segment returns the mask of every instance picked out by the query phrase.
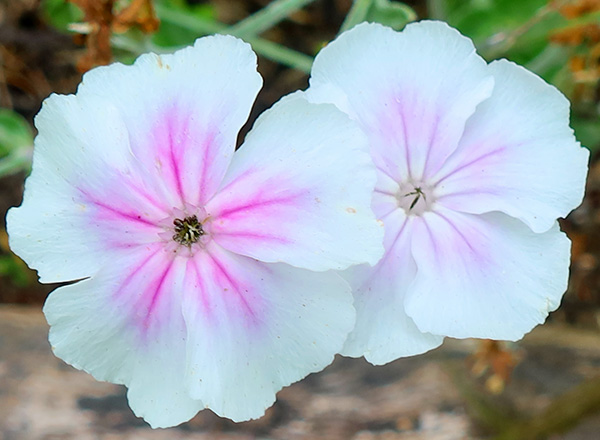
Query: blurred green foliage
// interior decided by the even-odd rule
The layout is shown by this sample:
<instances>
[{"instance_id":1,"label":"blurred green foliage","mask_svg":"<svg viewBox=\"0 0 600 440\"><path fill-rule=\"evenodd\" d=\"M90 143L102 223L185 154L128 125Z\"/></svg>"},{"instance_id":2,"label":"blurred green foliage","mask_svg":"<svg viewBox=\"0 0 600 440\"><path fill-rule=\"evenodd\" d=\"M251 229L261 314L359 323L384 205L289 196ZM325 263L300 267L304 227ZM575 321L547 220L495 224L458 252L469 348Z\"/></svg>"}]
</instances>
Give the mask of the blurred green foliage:
<instances>
[{"instance_id":1,"label":"blurred green foliage","mask_svg":"<svg viewBox=\"0 0 600 440\"><path fill-rule=\"evenodd\" d=\"M600 78L592 78L591 84L585 84L578 80L569 61L578 55L583 56L592 50L585 40L582 44L560 45L552 41L553 36L562 32L575 32L582 26L593 24L600 25L600 12L583 12L580 16L568 18L561 14L560 7L568 4L577 5L575 0L448 0L434 1L437 17L446 21L474 40L480 54L489 61L500 58L507 58L528 68L561 90L572 102L572 125L579 140L593 151L600 149L600 116L594 90Z\"/></svg>"},{"instance_id":2,"label":"blurred green foliage","mask_svg":"<svg viewBox=\"0 0 600 440\"><path fill-rule=\"evenodd\" d=\"M69 32L68 26L72 23L80 22L83 18L83 14L81 10L74 5L63 0L43 0L41 4L41 8L43 16L47 23L51 25L55 28L63 32Z\"/></svg>"},{"instance_id":3,"label":"blurred green foliage","mask_svg":"<svg viewBox=\"0 0 600 440\"><path fill-rule=\"evenodd\" d=\"M590 23L600 23L600 11L585 13L569 18L560 13L559 7L568 3L575 4L577 0L423 0L430 17L446 21L474 40L480 54L489 61L499 58L507 58L530 69L563 91L573 102L573 125L581 142L593 150L600 148L600 121L597 103L591 101L583 83L574 76L570 62L573 57L589 51L589 47L578 45L560 45L552 42L552 35L561 32L567 32ZM115 53L120 61L130 62L141 53L149 51L166 52L191 43L199 36L217 32L234 34L241 24L230 27L216 21L215 9L211 3L193 4L184 0L155 0L156 11L162 22L158 32L148 37L135 29L113 37ZM392 0L355 0L341 28L345 30L362 21L376 21L399 30L417 18L415 11L404 3ZM258 33L245 32L244 37L264 56L306 72L309 68L310 60L307 56L272 42L258 39ZM69 24L80 21L83 17L78 8L64 0L43 0L43 10L50 24L66 32ZM288 15L311 1L275 0L254 15L261 15L262 25L275 26L282 18L282 11ZM279 9L279 14L269 15L268 9Z\"/></svg>"},{"instance_id":4,"label":"blurred green foliage","mask_svg":"<svg viewBox=\"0 0 600 440\"><path fill-rule=\"evenodd\" d=\"M347 30L359 23L364 21L381 23L394 29L400 30L407 24L417 19L417 15L413 9L407 5L401 2L392 0L355 0L352 7L340 29L340 32Z\"/></svg>"},{"instance_id":5,"label":"blurred green foliage","mask_svg":"<svg viewBox=\"0 0 600 440\"><path fill-rule=\"evenodd\" d=\"M158 46L163 47L174 47L188 45L194 42L198 36L197 32L182 27L168 21L162 21L159 30L152 37L152 42ZM157 0L155 3L164 7L179 11L193 18L201 20L210 20L214 21L216 17L215 9L210 3L190 5L184 0Z\"/></svg>"},{"instance_id":6,"label":"blurred green foliage","mask_svg":"<svg viewBox=\"0 0 600 440\"><path fill-rule=\"evenodd\" d=\"M22 116L10 109L0 109L0 177L19 172L28 170L30 166L31 158L33 147L33 135L30 125Z\"/></svg>"},{"instance_id":7,"label":"blurred green foliage","mask_svg":"<svg viewBox=\"0 0 600 440\"><path fill-rule=\"evenodd\" d=\"M33 134L29 123L20 115L12 110L0 108L0 177L24 171L29 172L33 147ZM5 231L0 231L0 276L6 276L16 286L23 287L34 281L32 273L22 261L9 250L8 243L8 238Z\"/></svg>"},{"instance_id":8,"label":"blurred green foliage","mask_svg":"<svg viewBox=\"0 0 600 440\"><path fill-rule=\"evenodd\" d=\"M416 20L417 19L417 15L414 10L407 5L398 1L384 0L374 0L367 14L367 20L383 24L397 30L402 29L406 24Z\"/></svg>"}]
</instances>

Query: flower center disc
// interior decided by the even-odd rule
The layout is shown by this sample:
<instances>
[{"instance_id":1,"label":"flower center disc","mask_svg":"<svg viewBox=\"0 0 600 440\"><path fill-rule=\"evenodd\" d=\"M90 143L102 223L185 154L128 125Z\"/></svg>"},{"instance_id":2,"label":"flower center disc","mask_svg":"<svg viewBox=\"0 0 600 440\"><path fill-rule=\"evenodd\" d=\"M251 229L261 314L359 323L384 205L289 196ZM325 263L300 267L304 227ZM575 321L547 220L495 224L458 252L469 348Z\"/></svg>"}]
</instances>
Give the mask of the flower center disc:
<instances>
[{"instance_id":1,"label":"flower center disc","mask_svg":"<svg viewBox=\"0 0 600 440\"><path fill-rule=\"evenodd\" d=\"M183 245L190 246L198 241L205 232L202 227L202 225L195 214L182 219L176 218L173 222L175 234L172 237L175 242Z\"/></svg>"},{"instance_id":2,"label":"flower center disc","mask_svg":"<svg viewBox=\"0 0 600 440\"><path fill-rule=\"evenodd\" d=\"M407 215L421 215L425 212L431 210L435 200L432 188L425 184L419 183L406 182L401 184L396 196L398 204L398 206L404 209Z\"/></svg>"}]
</instances>

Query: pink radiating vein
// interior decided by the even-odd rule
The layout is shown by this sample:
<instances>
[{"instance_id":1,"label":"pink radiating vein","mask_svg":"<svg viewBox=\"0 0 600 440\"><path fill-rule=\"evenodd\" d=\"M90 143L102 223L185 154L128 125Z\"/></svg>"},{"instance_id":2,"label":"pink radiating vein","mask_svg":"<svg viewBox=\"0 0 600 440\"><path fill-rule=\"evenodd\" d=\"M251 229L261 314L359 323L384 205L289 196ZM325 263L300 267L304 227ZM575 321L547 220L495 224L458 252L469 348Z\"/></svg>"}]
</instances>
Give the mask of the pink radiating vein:
<instances>
[{"instance_id":1,"label":"pink radiating vein","mask_svg":"<svg viewBox=\"0 0 600 440\"><path fill-rule=\"evenodd\" d=\"M381 260L377 264L377 265L368 278L363 284L364 285L374 277L382 270L385 262L389 259L393 252L394 247L400 238L407 224L408 219L406 217L403 223L396 235L392 241L391 245L387 248L385 253Z\"/></svg>"},{"instance_id":2,"label":"pink radiating vein","mask_svg":"<svg viewBox=\"0 0 600 440\"><path fill-rule=\"evenodd\" d=\"M148 330L150 317L151 316L157 304L164 283L173 265L174 261L175 260L171 260L159 278L154 281L155 288L151 298L149 306L143 321L143 328Z\"/></svg>"},{"instance_id":3,"label":"pink radiating vein","mask_svg":"<svg viewBox=\"0 0 600 440\"><path fill-rule=\"evenodd\" d=\"M173 115L167 117L167 134L169 145L169 157L174 178L177 192L182 202L185 203L185 201L178 162L177 158L175 156L174 146L175 147L173 120Z\"/></svg>"},{"instance_id":4,"label":"pink radiating vein","mask_svg":"<svg viewBox=\"0 0 600 440\"><path fill-rule=\"evenodd\" d=\"M133 279L146 265L150 260L160 252L161 248L159 247L156 251L152 253L148 256L130 273L127 276L119 288L115 293L115 296L119 296L122 292L129 284Z\"/></svg>"},{"instance_id":5,"label":"pink radiating vein","mask_svg":"<svg viewBox=\"0 0 600 440\"><path fill-rule=\"evenodd\" d=\"M213 161L209 156L215 140L215 136L212 132L211 135L206 138L204 142L204 148L201 166L200 185L199 203L205 203L209 200L206 199L214 194L206 194L207 178L208 180L207 172L209 163L215 165ZM222 182L218 182L219 185Z\"/></svg>"},{"instance_id":6,"label":"pink radiating vein","mask_svg":"<svg viewBox=\"0 0 600 440\"><path fill-rule=\"evenodd\" d=\"M382 168L381 166L377 165L376 164L376 169L384 175L394 182L396 182L396 179L390 175L388 171Z\"/></svg>"},{"instance_id":7,"label":"pink radiating vein","mask_svg":"<svg viewBox=\"0 0 600 440\"><path fill-rule=\"evenodd\" d=\"M433 145L437 139L437 132L439 124L439 119L440 119L438 114L436 114L434 123L433 127L433 131L430 140L428 144L425 160L423 167L423 179L426 179L428 173L427 171L428 163L430 158Z\"/></svg>"},{"instance_id":8,"label":"pink radiating vein","mask_svg":"<svg viewBox=\"0 0 600 440\"><path fill-rule=\"evenodd\" d=\"M405 156L407 165L408 178L412 179L411 160L410 147L408 141L408 137L406 129L406 124L405 117L403 111L403 106L400 112L400 119L402 127L405 152Z\"/></svg>"},{"instance_id":9,"label":"pink radiating vein","mask_svg":"<svg viewBox=\"0 0 600 440\"><path fill-rule=\"evenodd\" d=\"M149 226L156 227L156 224L151 221L145 219L138 215L133 214L124 212L96 200L90 199L90 202L99 207L105 209L110 212L120 217L136 222L144 224Z\"/></svg>"},{"instance_id":10,"label":"pink radiating vein","mask_svg":"<svg viewBox=\"0 0 600 440\"><path fill-rule=\"evenodd\" d=\"M437 180L434 186L437 185L448 178L454 175L460 171L478 162L489 157L500 153L505 150L505 147L501 147L486 153L450 171L445 175Z\"/></svg>"},{"instance_id":11,"label":"pink radiating vein","mask_svg":"<svg viewBox=\"0 0 600 440\"><path fill-rule=\"evenodd\" d=\"M210 309L210 304L207 295L206 289L206 285L202 281L200 270L198 267L198 263L196 259L192 259L188 261L188 265L191 265L192 268L200 285L198 287L199 292L201 301L204 308L205 314L209 314L208 313Z\"/></svg>"},{"instance_id":12,"label":"pink radiating vein","mask_svg":"<svg viewBox=\"0 0 600 440\"><path fill-rule=\"evenodd\" d=\"M153 198L143 190L142 189L137 187L137 185L131 182L129 182L128 188L134 191L143 198L155 208L163 213L165 213L168 211L163 206L156 202L154 198ZM143 172L145 171L140 171Z\"/></svg>"},{"instance_id":13,"label":"pink radiating vein","mask_svg":"<svg viewBox=\"0 0 600 440\"><path fill-rule=\"evenodd\" d=\"M251 238L277 241L283 243L291 243L291 241L281 237L270 235L251 232L245 231L234 231L224 230L222 231L218 231L218 236L233 236L243 238Z\"/></svg>"},{"instance_id":14,"label":"pink radiating vein","mask_svg":"<svg viewBox=\"0 0 600 440\"><path fill-rule=\"evenodd\" d=\"M432 211L432 212L440 217L447 222L450 226L463 240L469 249L476 255L478 254L478 251L473 247L471 243L463 233L452 221L442 214L436 211Z\"/></svg>"},{"instance_id":15,"label":"pink radiating vein","mask_svg":"<svg viewBox=\"0 0 600 440\"><path fill-rule=\"evenodd\" d=\"M229 283L237 294L238 297L247 313L251 316L256 323L258 321L257 317L244 296L240 287L231 277L227 271L215 257L208 252L208 256L209 256L220 273Z\"/></svg>"},{"instance_id":16,"label":"pink radiating vein","mask_svg":"<svg viewBox=\"0 0 600 440\"><path fill-rule=\"evenodd\" d=\"M216 217L219 218L227 216L241 211L245 211L276 204L280 203L284 203L292 200L300 196L302 194L293 194L278 198L274 198L266 200L254 202L239 206L234 207L220 212Z\"/></svg>"}]
</instances>

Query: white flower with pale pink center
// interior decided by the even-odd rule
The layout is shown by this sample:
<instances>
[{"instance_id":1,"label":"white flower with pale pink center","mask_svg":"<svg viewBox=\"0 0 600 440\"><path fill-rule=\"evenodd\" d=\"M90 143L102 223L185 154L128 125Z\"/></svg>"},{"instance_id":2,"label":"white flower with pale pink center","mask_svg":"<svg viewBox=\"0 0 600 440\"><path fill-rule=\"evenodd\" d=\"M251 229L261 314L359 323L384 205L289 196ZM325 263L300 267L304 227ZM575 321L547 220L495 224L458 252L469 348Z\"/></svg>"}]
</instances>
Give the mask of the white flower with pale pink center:
<instances>
[{"instance_id":1,"label":"white flower with pale pink center","mask_svg":"<svg viewBox=\"0 0 600 440\"><path fill-rule=\"evenodd\" d=\"M217 36L199 39L194 46L170 55L143 55L132 67L116 64L86 73L76 95L49 97L36 119L37 130L32 174L27 180L23 204L7 214L11 248L39 273L42 282L79 281L53 291L43 309L51 327L50 339L55 355L101 380L127 385L130 407L154 427L168 427L188 420L205 407L236 421L260 417L274 401L277 390L329 365L355 324L350 286L334 272L356 263L376 263L383 253L383 230L371 212L370 201L376 178L367 141L354 122L332 105L311 104L299 93L287 96L259 118L239 151L234 153L238 132L246 120L262 81L256 70L256 57L248 45L233 37Z\"/></svg>"},{"instance_id":2,"label":"white flower with pale pink center","mask_svg":"<svg viewBox=\"0 0 600 440\"><path fill-rule=\"evenodd\" d=\"M379 171L372 207L384 224L386 254L376 267L359 266L344 272L354 289L357 324L342 353L351 356L365 356L371 363L382 364L403 356L421 353L439 345L444 336L517 340L556 309L567 286L570 241L558 228L557 218L565 216L582 201L589 151L580 147L569 127L569 103L562 94L532 73L504 59L487 64L476 52L472 42L442 22L422 22L408 25L401 33L377 24L362 24L343 34L321 51L314 62L308 95L313 102L332 102L359 123L370 140L371 154Z\"/></svg>"}]
</instances>

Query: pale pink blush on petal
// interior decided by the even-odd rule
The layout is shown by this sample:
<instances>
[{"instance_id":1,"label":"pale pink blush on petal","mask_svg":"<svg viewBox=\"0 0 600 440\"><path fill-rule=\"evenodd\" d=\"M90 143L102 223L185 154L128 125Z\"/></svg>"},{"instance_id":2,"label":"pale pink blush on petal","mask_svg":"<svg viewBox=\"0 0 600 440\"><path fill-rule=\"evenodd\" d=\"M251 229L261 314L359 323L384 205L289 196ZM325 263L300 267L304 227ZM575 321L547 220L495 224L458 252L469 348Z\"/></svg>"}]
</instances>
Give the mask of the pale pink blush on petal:
<instances>
[{"instance_id":1,"label":"pale pink blush on petal","mask_svg":"<svg viewBox=\"0 0 600 440\"><path fill-rule=\"evenodd\" d=\"M547 233L534 233L524 223L498 212L479 215L458 213L439 206L436 210L416 218L412 232L412 252L418 267L417 276L406 297L405 304L407 312L422 331L462 338L469 337L515 340L519 339L536 325L544 321L548 313L557 308L567 285L570 242L556 225Z\"/></svg>"},{"instance_id":2,"label":"pale pink blush on petal","mask_svg":"<svg viewBox=\"0 0 600 440\"><path fill-rule=\"evenodd\" d=\"M216 122L198 121L191 110L183 106L176 105L155 120L153 133L153 140L157 145L160 152L158 161L168 165L171 182L170 187L178 193L185 202L193 205L202 206L212 197L222 181L230 156L223 152L228 150L223 146L224 141L220 133ZM218 121L221 117L215 113L214 120Z\"/></svg>"},{"instance_id":3,"label":"pale pink blush on petal","mask_svg":"<svg viewBox=\"0 0 600 440\"><path fill-rule=\"evenodd\" d=\"M138 173L155 176L153 182L148 182L168 199L172 206L182 206L186 203L200 206L212 196L220 184L230 158L230 154L225 154L224 140L215 123L197 120L191 108L186 104L176 103L152 116L151 130L141 138L131 139L133 153L140 166Z\"/></svg>"},{"instance_id":4,"label":"pale pink blush on petal","mask_svg":"<svg viewBox=\"0 0 600 440\"><path fill-rule=\"evenodd\" d=\"M188 330L186 376L190 394L200 399L219 415L226 415L237 422L262 416L266 408L274 402L276 392L283 387L323 368L333 360L333 355L340 350L344 340L354 323L354 314L348 285L334 272L320 273L295 268L285 264L268 264L229 252L213 242L207 246L207 253L200 253L187 263L188 268L184 284L183 312Z\"/></svg>"},{"instance_id":5,"label":"pale pink blush on petal","mask_svg":"<svg viewBox=\"0 0 600 440\"><path fill-rule=\"evenodd\" d=\"M523 221L535 232L544 232L553 226L556 218L565 216L580 203L583 196L589 151L578 144L569 125L569 102L559 91L532 73L506 60L490 63L489 70L495 76L496 84L492 96L478 107L477 111L469 121L459 147L432 179L437 181L439 202L450 209L476 214L495 211L500 211Z\"/></svg>"},{"instance_id":6,"label":"pale pink blush on petal","mask_svg":"<svg viewBox=\"0 0 600 440\"><path fill-rule=\"evenodd\" d=\"M412 238L412 225L414 218L405 215L404 211L396 206L394 210L380 217L386 223L386 232L384 242L386 253L376 266L363 265L347 269L342 275L351 285L354 296L354 305L357 311L357 322L355 328L348 338L341 354L354 357L364 356L371 364L382 365L398 358L419 354L435 348L442 343L443 337L421 332L404 310L404 299L416 274L416 265L411 254L410 245ZM378 202L382 208L386 203Z\"/></svg>"},{"instance_id":7,"label":"pale pink blush on petal","mask_svg":"<svg viewBox=\"0 0 600 440\"><path fill-rule=\"evenodd\" d=\"M228 250L266 262L281 262L312 270L343 269L358 262L376 263L382 253L381 239L383 231L369 208L376 179L376 173L367 151L366 139L355 124L333 106L310 104L302 93L298 92L285 97L259 118L240 149L236 153L217 195L205 206L211 220L209 227L215 241Z\"/></svg>"},{"instance_id":8,"label":"pale pink blush on petal","mask_svg":"<svg viewBox=\"0 0 600 440\"><path fill-rule=\"evenodd\" d=\"M161 246L157 245L124 254L115 261L115 266L102 271L94 277L58 289L50 295L44 307L44 311L51 327L50 340L56 354L77 368L86 370L98 379L127 385L129 402L136 415L143 417L154 427L168 427L187 421L203 407L203 402L190 398L186 390L184 377L186 329L181 310L181 291L185 274L185 259L166 256Z\"/></svg>"},{"instance_id":9,"label":"pale pink blush on petal","mask_svg":"<svg viewBox=\"0 0 600 440\"><path fill-rule=\"evenodd\" d=\"M221 193L231 193L237 195L219 204L209 204L207 208L212 219L210 230L216 241L234 252L249 246L269 246L269 241L278 244L293 244L292 235L286 234L285 225L294 224L305 208L307 199L311 194L307 191L299 191L283 177L273 177L266 181L262 181L258 189L256 187L260 174L249 170L233 182L222 189ZM266 220L270 224L280 224L280 228L267 227ZM315 202L310 199L309 204Z\"/></svg>"},{"instance_id":10,"label":"pale pink blush on petal","mask_svg":"<svg viewBox=\"0 0 600 440\"><path fill-rule=\"evenodd\" d=\"M369 138L372 156L378 167L395 180L424 180L436 171L457 147L466 122L479 104L491 95L494 79L487 71L485 61L476 53L472 42L444 23L429 21L409 25L401 33L375 23L363 23L344 33L326 47L317 55L312 71L308 94L314 102L330 102L342 109L348 109L349 115L359 123Z\"/></svg>"}]
</instances>

